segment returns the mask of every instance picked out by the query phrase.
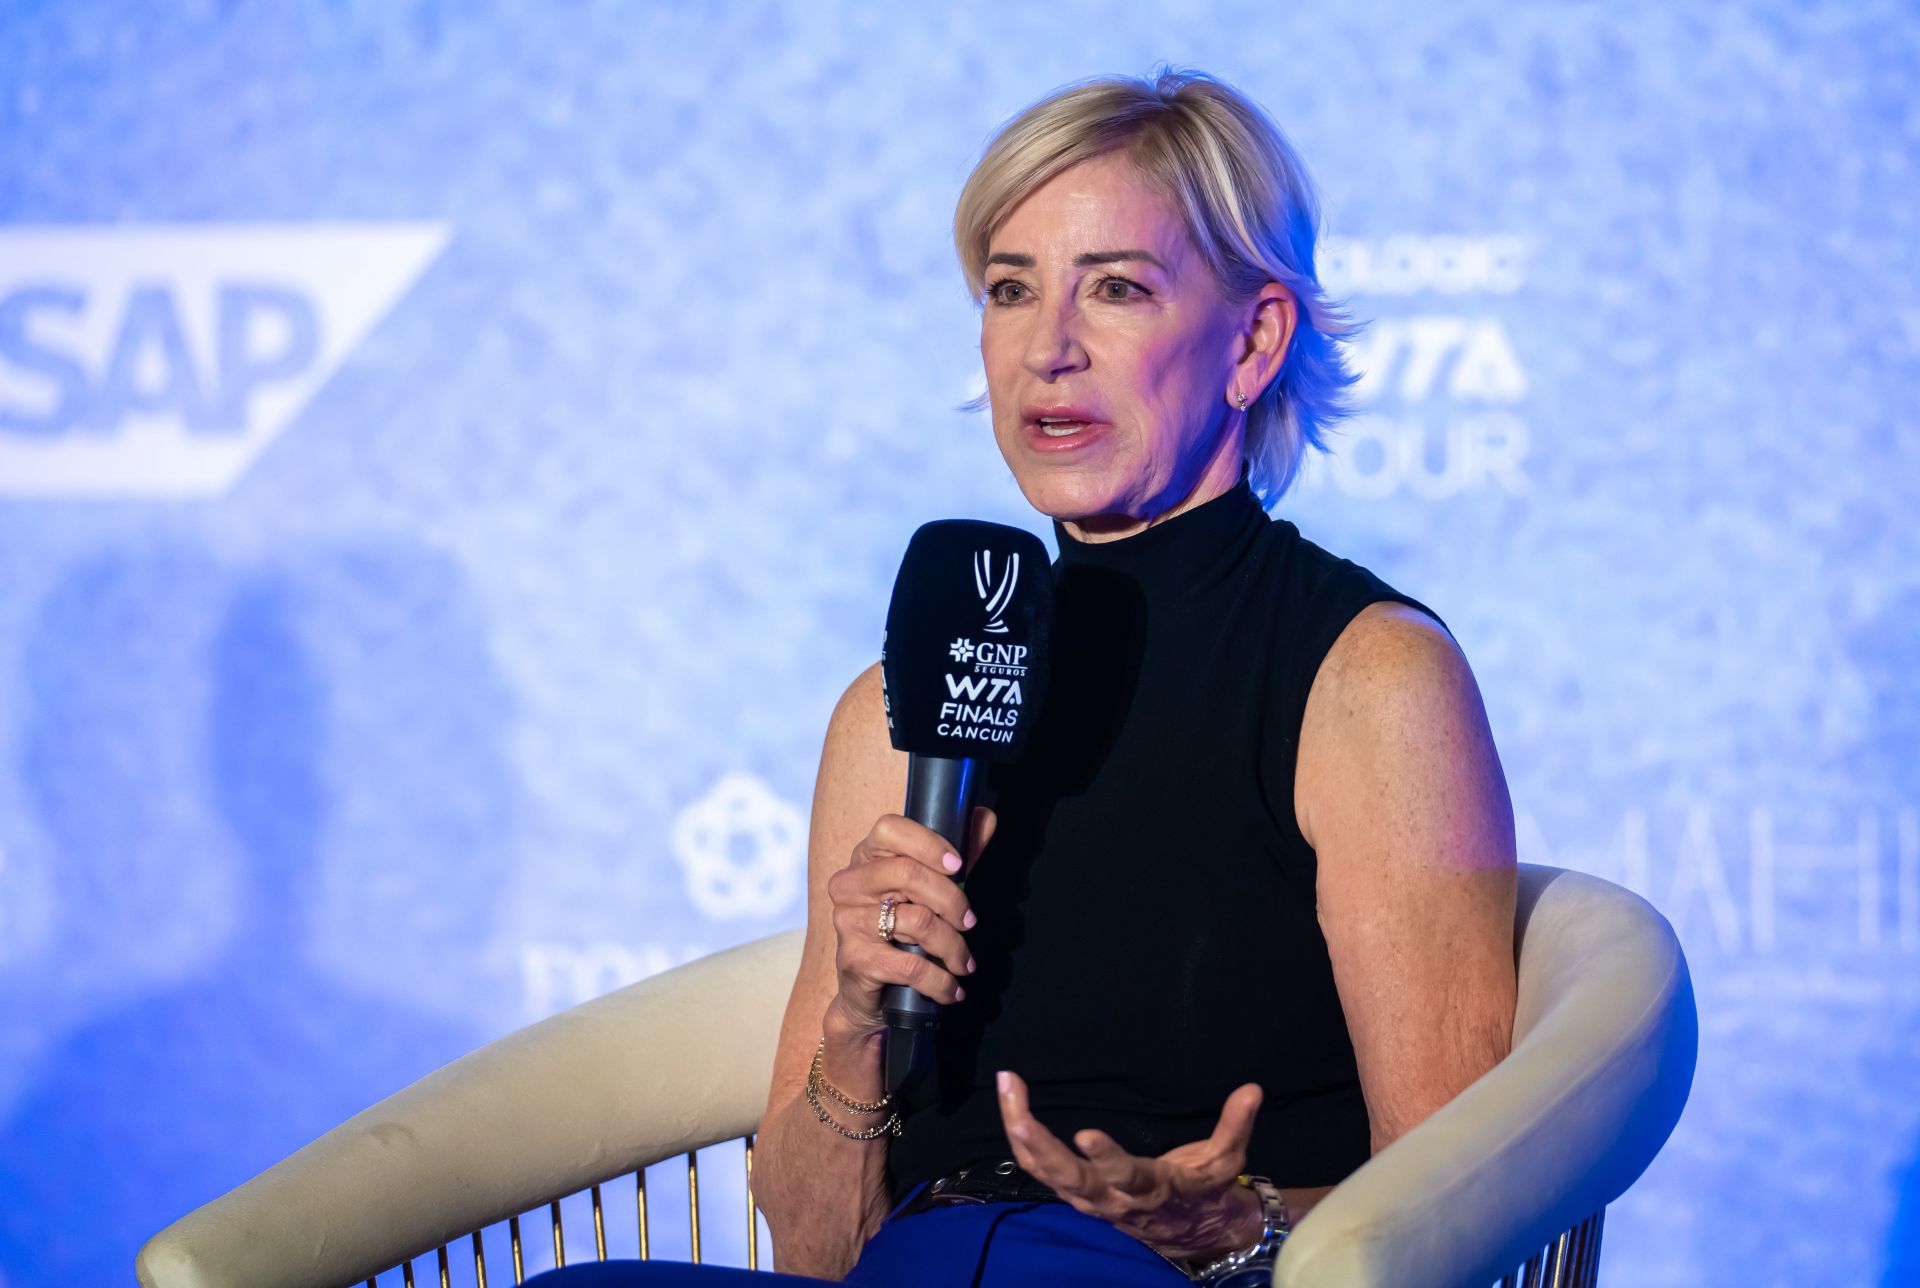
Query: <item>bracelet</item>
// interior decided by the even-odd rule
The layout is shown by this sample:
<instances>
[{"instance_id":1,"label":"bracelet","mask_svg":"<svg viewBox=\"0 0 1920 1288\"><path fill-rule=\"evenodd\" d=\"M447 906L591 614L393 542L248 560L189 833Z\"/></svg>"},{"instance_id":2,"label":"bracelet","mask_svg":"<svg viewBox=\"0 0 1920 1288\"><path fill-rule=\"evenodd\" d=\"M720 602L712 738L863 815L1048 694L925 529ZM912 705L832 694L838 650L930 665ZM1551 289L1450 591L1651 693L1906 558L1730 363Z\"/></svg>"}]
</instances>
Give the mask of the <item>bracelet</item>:
<instances>
[{"instance_id":1,"label":"bracelet","mask_svg":"<svg viewBox=\"0 0 1920 1288\"><path fill-rule=\"evenodd\" d=\"M1264 1219L1260 1238L1250 1247L1227 1253L1204 1266L1189 1271L1190 1279L1206 1288L1251 1288L1268 1282L1279 1248L1292 1230L1285 1200L1268 1178L1241 1174L1236 1181L1250 1186L1261 1199Z\"/></svg>"},{"instance_id":2,"label":"bracelet","mask_svg":"<svg viewBox=\"0 0 1920 1288\"><path fill-rule=\"evenodd\" d=\"M822 1070L822 1060L825 1042L823 1038L812 1063L805 1089L806 1098L821 1122L850 1139L861 1140L872 1139L890 1131L896 1137L901 1134L901 1118L896 1109L887 1120L872 1128L859 1131L852 1131L833 1120L820 1101L818 1093L823 1087L836 1101L859 1112L877 1112L890 1106L894 1102L891 1093L871 1104L851 1099L825 1079Z\"/></svg>"},{"instance_id":3,"label":"bracelet","mask_svg":"<svg viewBox=\"0 0 1920 1288\"><path fill-rule=\"evenodd\" d=\"M825 1090L829 1096L851 1110L864 1113L878 1112L892 1106L894 1098L891 1093L884 1095L880 1101L868 1103L851 1099L825 1079L822 1066L825 1040L823 1036L814 1056L809 1077L810 1082Z\"/></svg>"}]
</instances>

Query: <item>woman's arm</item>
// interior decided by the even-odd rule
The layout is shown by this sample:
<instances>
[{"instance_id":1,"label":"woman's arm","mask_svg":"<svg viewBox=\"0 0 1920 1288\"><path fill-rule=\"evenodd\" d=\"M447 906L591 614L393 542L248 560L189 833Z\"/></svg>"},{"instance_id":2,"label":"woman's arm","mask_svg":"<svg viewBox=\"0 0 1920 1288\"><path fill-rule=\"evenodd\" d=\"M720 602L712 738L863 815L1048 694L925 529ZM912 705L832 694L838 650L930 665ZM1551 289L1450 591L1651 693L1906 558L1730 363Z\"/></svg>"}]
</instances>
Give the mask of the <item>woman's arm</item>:
<instances>
[{"instance_id":1,"label":"woman's arm","mask_svg":"<svg viewBox=\"0 0 1920 1288\"><path fill-rule=\"evenodd\" d=\"M837 1010L836 936L826 884L881 815L898 811L905 798L907 755L893 750L886 728L878 664L859 675L840 699L829 722L816 783L809 838L808 914L801 963L782 1026L767 1109L757 1137L755 1192L774 1239L776 1270L838 1280L850 1269L891 1208L884 1172L888 1134L865 1140L848 1139L819 1122L802 1091L817 1046L824 1035L823 1076L851 1098L872 1103L884 1095L884 1042L876 1035L857 1035ZM886 1120L884 1114L857 1115L823 1098L839 1122L860 1131Z\"/></svg>"},{"instance_id":2,"label":"woman's arm","mask_svg":"<svg viewBox=\"0 0 1920 1288\"><path fill-rule=\"evenodd\" d=\"M1511 803L1477 686L1455 642L1433 619L1408 606L1380 601L1358 613L1332 646L1310 689L1301 732L1294 796L1300 829L1317 854L1317 911L1355 1052L1376 1153L1446 1103L1510 1051L1516 988L1513 940L1517 878Z\"/></svg>"}]
</instances>

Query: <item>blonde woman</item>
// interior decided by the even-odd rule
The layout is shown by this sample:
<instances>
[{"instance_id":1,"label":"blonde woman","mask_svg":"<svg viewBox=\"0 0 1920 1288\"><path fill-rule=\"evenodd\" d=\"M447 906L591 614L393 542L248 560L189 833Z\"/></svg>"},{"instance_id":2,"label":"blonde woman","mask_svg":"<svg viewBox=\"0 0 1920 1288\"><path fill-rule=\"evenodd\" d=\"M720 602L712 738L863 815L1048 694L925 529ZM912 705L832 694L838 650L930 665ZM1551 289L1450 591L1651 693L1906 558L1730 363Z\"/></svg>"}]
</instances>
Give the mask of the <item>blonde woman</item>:
<instances>
[{"instance_id":1,"label":"blonde woman","mask_svg":"<svg viewBox=\"0 0 1920 1288\"><path fill-rule=\"evenodd\" d=\"M829 722L814 800L806 945L782 1031L755 1173L781 1276L880 1285L1264 1285L1286 1232L1360 1163L1443 1104L1508 1053L1514 1004L1514 845L1509 797L1473 676L1434 613L1266 513L1334 418L1351 379L1336 343L1346 326L1314 278L1317 202L1300 160L1264 113L1232 88L1199 73L1166 71L1150 79L1100 78L1050 94L1000 129L964 188L954 223L959 259L982 312L981 346L995 440L1027 500L1055 527L1055 665L1046 710L1021 763L991 769L966 857L900 814L907 766L887 735L877 666L853 680ZM907 1101L884 1096L881 990L897 982L945 1003L936 1084ZM708 1281L741 1272L657 1265L585 1269L608 1283Z\"/></svg>"}]
</instances>

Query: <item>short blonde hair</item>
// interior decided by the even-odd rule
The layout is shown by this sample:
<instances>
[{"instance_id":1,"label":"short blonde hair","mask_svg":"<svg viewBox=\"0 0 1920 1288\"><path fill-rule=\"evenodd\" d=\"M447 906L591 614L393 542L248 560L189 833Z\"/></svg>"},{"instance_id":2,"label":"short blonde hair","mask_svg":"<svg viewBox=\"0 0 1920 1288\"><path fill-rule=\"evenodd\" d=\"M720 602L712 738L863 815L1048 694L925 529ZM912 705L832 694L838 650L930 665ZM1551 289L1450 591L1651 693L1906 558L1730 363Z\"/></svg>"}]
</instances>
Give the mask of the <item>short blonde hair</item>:
<instances>
[{"instance_id":1,"label":"short blonde hair","mask_svg":"<svg viewBox=\"0 0 1920 1288\"><path fill-rule=\"evenodd\" d=\"M1286 285L1297 301L1297 323L1281 372L1247 410L1245 453L1254 490L1269 506L1291 487L1308 445L1325 451L1324 430L1352 412L1348 393L1358 377L1346 364L1337 341L1358 329L1343 307L1324 292L1315 275L1315 248L1320 226L1320 199L1303 163L1278 126L1246 95L1202 71L1162 67L1148 79L1110 75L1074 82L1030 105L996 131L962 189L955 213L953 238L975 304L984 304L985 266L992 234L1023 198L1069 167L1107 153L1123 152L1143 178L1179 210L1192 241L1228 300L1249 302L1269 280ZM985 394L964 406L976 411L988 403Z\"/></svg>"}]
</instances>

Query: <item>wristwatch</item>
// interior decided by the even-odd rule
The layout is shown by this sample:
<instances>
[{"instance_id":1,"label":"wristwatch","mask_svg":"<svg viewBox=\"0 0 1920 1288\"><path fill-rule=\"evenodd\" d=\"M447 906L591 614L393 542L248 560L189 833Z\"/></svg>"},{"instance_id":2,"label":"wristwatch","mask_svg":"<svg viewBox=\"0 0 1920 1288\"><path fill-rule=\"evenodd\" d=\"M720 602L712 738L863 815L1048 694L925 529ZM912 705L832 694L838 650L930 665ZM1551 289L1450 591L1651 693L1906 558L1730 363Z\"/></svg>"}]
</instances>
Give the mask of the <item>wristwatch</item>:
<instances>
[{"instance_id":1,"label":"wristwatch","mask_svg":"<svg viewBox=\"0 0 1920 1288\"><path fill-rule=\"evenodd\" d=\"M1261 1235L1252 1246L1226 1254L1204 1266L1190 1272L1190 1278L1203 1288L1263 1288L1271 1282L1272 1269L1281 1245L1290 1233L1290 1221L1284 1199L1268 1178L1243 1175L1240 1179L1252 1187L1261 1200L1264 1219Z\"/></svg>"}]
</instances>

